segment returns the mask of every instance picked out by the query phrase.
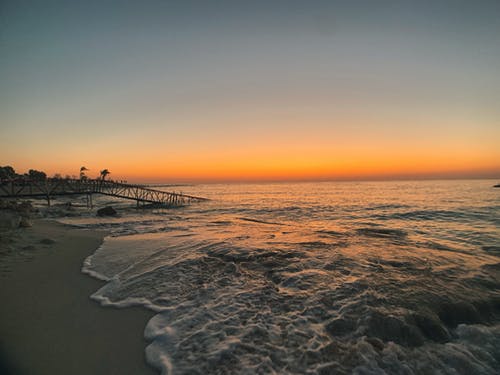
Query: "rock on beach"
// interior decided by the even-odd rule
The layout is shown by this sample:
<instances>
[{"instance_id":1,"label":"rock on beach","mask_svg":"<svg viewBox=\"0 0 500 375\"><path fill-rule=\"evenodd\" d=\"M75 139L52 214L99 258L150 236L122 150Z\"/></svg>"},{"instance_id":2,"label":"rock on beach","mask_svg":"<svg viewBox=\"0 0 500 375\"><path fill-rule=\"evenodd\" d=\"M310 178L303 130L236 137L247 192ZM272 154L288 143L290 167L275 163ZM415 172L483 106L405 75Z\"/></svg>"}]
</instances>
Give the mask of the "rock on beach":
<instances>
[{"instance_id":1,"label":"rock on beach","mask_svg":"<svg viewBox=\"0 0 500 375\"><path fill-rule=\"evenodd\" d=\"M97 216L114 216L118 213L117 212L114 208L110 206L105 206L107 207L102 208L97 211Z\"/></svg>"}]
</instances>

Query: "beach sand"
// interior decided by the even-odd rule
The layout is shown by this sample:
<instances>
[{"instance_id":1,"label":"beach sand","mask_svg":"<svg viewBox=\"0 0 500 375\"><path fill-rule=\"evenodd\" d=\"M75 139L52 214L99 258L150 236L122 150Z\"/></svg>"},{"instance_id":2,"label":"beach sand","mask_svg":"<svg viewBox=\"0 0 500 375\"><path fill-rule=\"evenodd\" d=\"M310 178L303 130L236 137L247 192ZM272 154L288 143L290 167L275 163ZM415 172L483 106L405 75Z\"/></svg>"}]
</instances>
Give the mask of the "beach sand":
<instances>
[{"instance_id":1,"label":"beach sand","mask_svg":"<svg viewBox=\"0 0 500 375\"><path fill-rule=\"evenodd\" d=\"M104 283L80 272L84 259L95 251L102 241L106 233L73 228L55 222L36 220L32 228L21 228L9 236L2 235L0 244L2 252L0 260L0 374L32 375L45 374L99 375L156 374L145 362L144 351L146 344L143 338L144 326L154 314L140 307L119 309L100 306L88 297Z\"/></svg>"}]
</instances>

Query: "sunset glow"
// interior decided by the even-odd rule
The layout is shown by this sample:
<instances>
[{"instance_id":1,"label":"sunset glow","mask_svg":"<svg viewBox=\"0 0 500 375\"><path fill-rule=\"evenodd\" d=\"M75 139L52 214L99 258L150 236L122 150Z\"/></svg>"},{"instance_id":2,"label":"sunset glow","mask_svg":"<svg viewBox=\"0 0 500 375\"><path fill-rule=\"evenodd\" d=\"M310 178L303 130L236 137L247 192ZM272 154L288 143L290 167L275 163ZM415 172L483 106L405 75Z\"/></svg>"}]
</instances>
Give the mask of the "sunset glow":
<instances>
[{"instance_id":1,"label":"sunset glow","mask_svg":"<svg viewBox=\"0 0 500 375\"><path fill-rule=\"evenodd\" d=\"M167 5L157 2L116 7L95 2L63 7L43 7L35 2L23 8L11 1L3 5L0 32L3 38L0 78L3 87L0 99L0 165L11 165L21 173L33 167L51 174L76 175L83 164L96 176L102 168L110 169L112 178L141 182L187 182L416 178L495 178L500 175L499 76L500 55L498 5L485 1L484 6L416 5L387 8L370 3L360 11L343 3L316 1L305 9L297 2L253 3L242 7L226 1L215 4L184 2Z\"/></svg>"}]
</instances>

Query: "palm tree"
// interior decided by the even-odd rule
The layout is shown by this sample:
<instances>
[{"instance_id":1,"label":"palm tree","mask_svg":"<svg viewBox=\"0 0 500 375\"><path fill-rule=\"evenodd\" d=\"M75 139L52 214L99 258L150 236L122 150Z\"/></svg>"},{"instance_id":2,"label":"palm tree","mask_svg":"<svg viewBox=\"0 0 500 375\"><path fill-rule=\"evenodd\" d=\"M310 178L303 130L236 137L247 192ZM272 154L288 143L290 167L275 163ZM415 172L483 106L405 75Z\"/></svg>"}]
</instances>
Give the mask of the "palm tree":
<instances>
[{"instance_id":1,"label":"palm tree","mask_svg":"<svg viewBox=\"0 0 500 375\"><path fill-rule=\"evenodd\" d=\"M85 170L86 171L90 170L84 166L83 165L80 169L80 180L84 180L88 178L87 177L85 174Z\"/></svg>"},{"instance_id":2,"label":"palm tree","mask_svg":"<svg viewBox=\"0 0 500 375\"><path fill-rule=\"evenodd\" d=\"M105 180L106 176L110 174L111 172L107 169L102 170L100 172L100 176L102 180Z\"/></svg>"}]
</instances>

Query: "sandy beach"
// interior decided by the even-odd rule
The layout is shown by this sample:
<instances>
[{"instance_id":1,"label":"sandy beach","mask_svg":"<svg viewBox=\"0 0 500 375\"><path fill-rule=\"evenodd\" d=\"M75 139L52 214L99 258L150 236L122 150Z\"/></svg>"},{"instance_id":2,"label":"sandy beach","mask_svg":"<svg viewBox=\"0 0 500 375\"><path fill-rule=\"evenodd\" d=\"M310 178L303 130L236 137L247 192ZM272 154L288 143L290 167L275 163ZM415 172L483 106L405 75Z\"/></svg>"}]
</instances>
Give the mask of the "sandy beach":
<instances>
[{"instance_id":1,"label":"sandy beach","mask_svg":"<svg viewBox=\"0 0 500 375\"><path fill-rule=\"evenodd\" d=\"M81 273L82 264L85 258L96 250L105 236L104 232L77 229L51 221L37 220L31 228L22 228L9 235L1 234L2 255L0 261L0 369L1 374L69 374L76 375L121 374L155 374L153 370L146 365L144 355L145 342L143 336L144 326L154 314L142 308L128 308L124 309L104 308L88 297L102 286L101 282Z\"/></svg>"}]
</instances>

